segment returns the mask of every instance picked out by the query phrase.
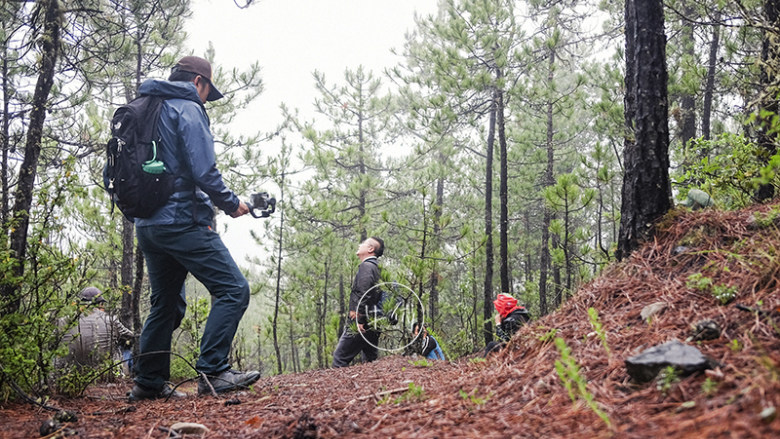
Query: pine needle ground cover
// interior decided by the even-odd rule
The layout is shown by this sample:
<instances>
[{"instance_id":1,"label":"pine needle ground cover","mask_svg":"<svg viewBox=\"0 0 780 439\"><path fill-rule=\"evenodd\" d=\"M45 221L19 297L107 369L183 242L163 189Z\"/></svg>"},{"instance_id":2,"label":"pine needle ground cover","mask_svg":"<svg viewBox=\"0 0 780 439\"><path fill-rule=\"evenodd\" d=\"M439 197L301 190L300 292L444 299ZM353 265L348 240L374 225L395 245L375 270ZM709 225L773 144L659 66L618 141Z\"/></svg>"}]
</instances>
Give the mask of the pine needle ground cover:
<instances>
[{"instance_id":1,"label":"pine needle ground cover","mask_svg":"<svg viewBox=\"0 0 780 439\"><path fill-rule=\"evenodd\" d=\"M557 311L522 328L504 350L484 360L478 355L449 362L422 362L410 357L390 356L371 364L269 377L258 382L251 391L229 394L219 398L190 396L178 401L153 401L130 404L123 399L130 383L91 385L82 398L50 400L48 404L76 413L79 421L62 424L84 438L170 438L169 427L176 422L197 422L209 428L204 437L279 438L283 437L450 438L618 437L623 438L675 437L742 438L747 437L780 437L780 420L775 414L780 402L780 205L774 204L734 212L674 210L662 221L654 240L583 287ZM694 346L715 362L713 368L687 376L669 367L648 383L635 383L626 372L625 359L673 339ZM27 403L0 403L0 438L37 438L40 425L54 414ZM713 322L719 329L714 338L699 339L696 323ZM179 389L195 394L195 384L184 382ZM648 316L642 310L656 303L656 312Z\"/></svg>"}]
</instances>

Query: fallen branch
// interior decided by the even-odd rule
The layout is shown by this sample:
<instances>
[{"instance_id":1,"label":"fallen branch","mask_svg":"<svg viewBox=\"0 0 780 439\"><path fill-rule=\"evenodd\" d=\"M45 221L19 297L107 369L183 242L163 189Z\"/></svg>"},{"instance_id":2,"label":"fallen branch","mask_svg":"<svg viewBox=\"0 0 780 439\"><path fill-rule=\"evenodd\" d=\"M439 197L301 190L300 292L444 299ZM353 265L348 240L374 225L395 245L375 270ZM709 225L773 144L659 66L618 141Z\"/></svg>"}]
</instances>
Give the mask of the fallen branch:
<instances>
[{"instance_id":1,"label":"fallen branch","mask_svg":"<svg viewBox=\"0 0 780 439\"><path fill-rule=\"evenodd\" d=\"M367 400L373 397L378 400L388 395L404 392L409 390L409 387L402 387L385 391L364 396L358 398L352 401L362 401Z\"/></svg>"}]
</instances>

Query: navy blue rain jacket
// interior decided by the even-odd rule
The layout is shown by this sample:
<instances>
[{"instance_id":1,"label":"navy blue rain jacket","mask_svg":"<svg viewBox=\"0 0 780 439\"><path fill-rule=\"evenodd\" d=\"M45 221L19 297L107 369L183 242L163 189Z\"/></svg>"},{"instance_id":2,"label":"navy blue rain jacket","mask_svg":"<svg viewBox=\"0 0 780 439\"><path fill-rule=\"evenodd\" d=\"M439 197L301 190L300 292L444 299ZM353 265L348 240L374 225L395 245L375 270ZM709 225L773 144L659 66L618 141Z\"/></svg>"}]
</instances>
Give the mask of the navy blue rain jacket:
<instances>
[{"instance_id":1,"label":"navy blue rain jacket","mask_svg":"<svg viewBox=\"0 0 780 439\"><path fill-rule=\"evenodd\" d=\"M192 82L172 82L160 80L147 80L138 88L141 95L156 95L165 97L158 126L163 144L158 148L158 158L164 162L168 171L176 176L176 188L181 190L173 194L165 205L149 218L135 218L135 225L139 227L175 224L192 224L209 225L213 223L214 205L229 214L237 210L240 202L238 197L225 186L221 174L217 168L213 139L210 129L210 123L195 86Z\"/></svg>"}]
</instances>

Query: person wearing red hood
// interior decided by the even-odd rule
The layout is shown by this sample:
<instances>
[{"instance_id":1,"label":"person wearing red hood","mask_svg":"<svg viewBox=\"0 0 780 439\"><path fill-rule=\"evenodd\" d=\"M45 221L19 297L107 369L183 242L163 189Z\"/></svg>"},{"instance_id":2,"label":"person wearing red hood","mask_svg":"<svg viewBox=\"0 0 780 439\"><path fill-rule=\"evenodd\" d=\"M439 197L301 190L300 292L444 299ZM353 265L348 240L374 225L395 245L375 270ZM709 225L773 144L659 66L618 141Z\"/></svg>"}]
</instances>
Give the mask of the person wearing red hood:
<instances>
[{"instance_id":1,"label":"person wearing red hood","mask_svg":"<svg viewBox=\"0 0 780 439\"><path fill-rule=\"evenodd\" d=\"M500 350L509 341L512 336L521 326L530 321L530 316L526 308L518 303L517 299L507 294L499 294L493 303L495 308L498 313L495 317L496 329L496 334L499 341L494 341L487 344L485 351L485 355Z\"/></svg>"}]
</instances>

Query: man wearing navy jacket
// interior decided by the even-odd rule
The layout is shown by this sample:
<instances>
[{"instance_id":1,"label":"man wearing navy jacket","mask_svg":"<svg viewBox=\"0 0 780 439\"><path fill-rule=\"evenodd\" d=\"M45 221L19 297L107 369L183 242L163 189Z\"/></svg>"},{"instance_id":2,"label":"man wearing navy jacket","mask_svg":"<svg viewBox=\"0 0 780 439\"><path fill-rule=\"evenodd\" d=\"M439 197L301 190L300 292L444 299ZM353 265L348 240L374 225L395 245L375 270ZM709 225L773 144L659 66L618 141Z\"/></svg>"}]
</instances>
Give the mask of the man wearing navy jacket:
<instances>
[{"instance_id":1,"label":"man wearing navy jacket","mask_svg":"<svg viewBox=\"0 0 780 439\"><path fill-rule=\"evenodd\" d=\"M207 288L212 297L212 304L203 335L196 367L200 374L198 394L210 394L212 388L218 393L247 387L260 378L258 371L233 371L229 362L230 348L239 323L248 305L250 292L248 283L213 227L215 206L235 219L249 212L248 206L227 188L216 165L216 154L208 116L204 104L223 97L212 81L212 70L209 62L201 57L185 56L175 65L168 80L147 80L139 88L140 95L153 95L165 98L158 123L161 140L157 155L176 178L177 191L150 218L135 218L137 240L146 260L151 288L151 308L140 337L140 355L135 362L135 384L129 395L130 401L185 396L169 385L172 332L180 325L186 309L184 285L187 275L191 273Z\"/></svg>"}]
</instances>

